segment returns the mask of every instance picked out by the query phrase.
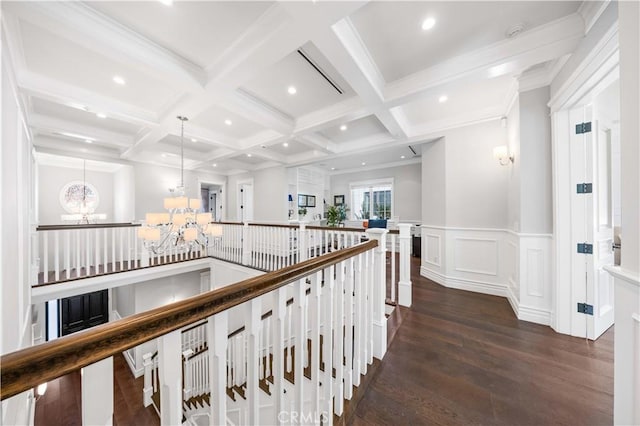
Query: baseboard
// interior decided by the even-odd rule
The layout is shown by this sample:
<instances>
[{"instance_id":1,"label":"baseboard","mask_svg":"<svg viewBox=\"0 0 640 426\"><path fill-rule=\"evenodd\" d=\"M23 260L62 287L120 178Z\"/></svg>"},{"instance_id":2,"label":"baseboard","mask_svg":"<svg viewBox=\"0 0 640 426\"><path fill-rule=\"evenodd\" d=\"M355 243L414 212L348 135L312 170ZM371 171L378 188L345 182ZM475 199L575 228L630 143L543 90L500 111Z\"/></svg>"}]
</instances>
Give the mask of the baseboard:
<instances>
[{"instance_id":1,"label":"baseboard","mask_svg":"<svg viewBox=\"0 0 640 426\"><path fill-rule=\"evenodd\" d=\"M437 283L446 287L486 294L504 297L508 297L507 290L507 286L503 284L472 280L461 278L446 276L437 272L430 270L421 265L420 271L421 275Z\"/></svg>"},{"instance_id":2,"label":"baseboard","mask_svg":"<svg viewBox=\"0 0 640 426\"><path fill-rule=\"evenodd\" d=\"M521 318L519 316L519 309L520 307L518 298L513 291L513 289L509 284L507 287L507 298L517 318Z\"/></svg>"},{"instance_id":3,"label":"baseboard","mask_svg":"<svg viewBox=\"0 0 640 426\"><path fill-rule=\"evenodd\" d=\"M538 308L531 307L527 306L519 305L518 315L518 319L539 324L549 326L551 325L551 320L550 322L551 315L550 311Z\"/></svg>"}]
</instances>

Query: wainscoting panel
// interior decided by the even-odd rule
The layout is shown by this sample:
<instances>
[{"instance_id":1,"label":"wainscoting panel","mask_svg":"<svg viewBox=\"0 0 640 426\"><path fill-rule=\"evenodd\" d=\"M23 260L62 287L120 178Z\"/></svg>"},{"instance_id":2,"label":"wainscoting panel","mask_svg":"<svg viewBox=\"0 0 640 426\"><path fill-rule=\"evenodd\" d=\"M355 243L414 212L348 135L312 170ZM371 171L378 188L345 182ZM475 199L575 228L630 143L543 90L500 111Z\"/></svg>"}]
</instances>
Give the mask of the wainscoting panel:
<instances>
[{"instance_id":1,"label":"wainscoting panel","mask_svg":"<svg viewBox=\"0 0 640 426\"><path fill-rule=\"evenodd\" d=\"M441 267L441 239L439 235L433 234L424 234L425 244L425 254L424 258L425 262L437 267Z\"/></svg>"},{"instance_id":2,"label":"wainscoting panel","mask_svg":"<svg viewBox=\"0 0 640 426\"><path fill-rule=\"evenodd\" d=\"M454 268L456 271L495 276L498 274L498 239L488 239L461 237L454 237Z\"/></svg>"},{"instance_id":3,"label":"wainscoting panel","mask_svg":"<svg viewBox=\"0 0 640 426\"><path fill-rule=\"evenodd\" d=\"M447 287L506 297L518 319L547 325L551 324L551 285L550 266L551 236L546 234L520 234L512 231L499 229L478 229L429 226L422 225L423 249L421 275Z\"/></svg>"}]
</instances>

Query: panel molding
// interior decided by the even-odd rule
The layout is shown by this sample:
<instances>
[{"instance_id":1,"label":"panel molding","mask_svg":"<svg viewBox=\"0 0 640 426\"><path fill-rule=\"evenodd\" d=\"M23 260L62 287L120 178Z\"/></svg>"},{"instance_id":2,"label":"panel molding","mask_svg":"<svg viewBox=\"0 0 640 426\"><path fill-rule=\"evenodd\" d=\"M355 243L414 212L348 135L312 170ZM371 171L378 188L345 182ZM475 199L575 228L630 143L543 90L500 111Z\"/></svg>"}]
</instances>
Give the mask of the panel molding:
<instances>
[{"instance_id":1,"label":"panel molding","mask_svg":"<svg viewBox=\"0 0 640 426\"><path fill-rule=\"evenodd\" d=\"M467 237L454 237L454 268L456 271L480 274L485 275L494 276L498 276L498 240L496 239L485 238ZM468 268L460 267L461 262L459 256L460 252L459 251L460 246L459 245L460 241L488 242L494 244L494 249L495 267L491 270L487 270Z\"/></svg>"},{"instance_id":2,"label":"panel molding","mask_svg":"<svg viewBox=\"0 0 640 426\"><path fill-rule=\"evenodd\" d=\"M425 250L425 257L424 261L429 264L433 265L440 268L441 266L442 252L441 241L441 237L436 234L425 234L425 244L424 242ZM437 239L437 256L438 262L436 262L429 260L430 256L429 245L429 238Z\"/></svg>"}]
</instances>

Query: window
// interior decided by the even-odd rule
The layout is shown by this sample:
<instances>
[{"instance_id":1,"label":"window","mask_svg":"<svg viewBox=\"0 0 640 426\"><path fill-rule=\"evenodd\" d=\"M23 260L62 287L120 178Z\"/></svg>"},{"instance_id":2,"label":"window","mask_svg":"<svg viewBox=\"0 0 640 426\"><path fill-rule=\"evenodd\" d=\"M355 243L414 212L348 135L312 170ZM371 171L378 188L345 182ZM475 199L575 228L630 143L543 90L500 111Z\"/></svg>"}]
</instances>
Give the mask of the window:
<instances>
[{"instance_id":1,"label":"window","mask_svg":"<svg viewBox=\"0 0 640 426\"><path fill-rule=\"evenodd\" d=\"M392 198L393 186L393 181L388 180L382 181L362 182L351 184L351 216L352 220L372 219L391 219L392 215L393 197Z\"/></svg>"}]
</instances>

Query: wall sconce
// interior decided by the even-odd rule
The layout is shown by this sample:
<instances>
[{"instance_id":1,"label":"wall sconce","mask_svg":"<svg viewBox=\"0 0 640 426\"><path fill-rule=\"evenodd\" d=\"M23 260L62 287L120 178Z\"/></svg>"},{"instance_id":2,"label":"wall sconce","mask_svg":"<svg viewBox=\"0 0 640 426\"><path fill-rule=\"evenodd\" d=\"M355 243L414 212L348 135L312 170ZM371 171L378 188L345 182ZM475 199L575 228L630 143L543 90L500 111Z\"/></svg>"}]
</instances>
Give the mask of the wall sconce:
<instances>
[{"instance_id":1,"label":"wall sconce","mask_svg":"<svg viewBox=\"0 0 640 426\"><path fill-rule=\"evenodd\" d=\"M514 163L514 154L509 155L508 148L505 144L501 146L493 147L493 157L499 161L500 165L505 166L509 164L509 162Z\"/></svg>"}]
</instances>

